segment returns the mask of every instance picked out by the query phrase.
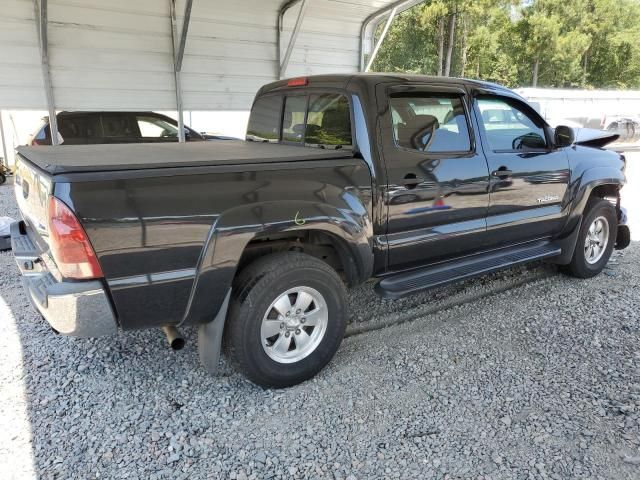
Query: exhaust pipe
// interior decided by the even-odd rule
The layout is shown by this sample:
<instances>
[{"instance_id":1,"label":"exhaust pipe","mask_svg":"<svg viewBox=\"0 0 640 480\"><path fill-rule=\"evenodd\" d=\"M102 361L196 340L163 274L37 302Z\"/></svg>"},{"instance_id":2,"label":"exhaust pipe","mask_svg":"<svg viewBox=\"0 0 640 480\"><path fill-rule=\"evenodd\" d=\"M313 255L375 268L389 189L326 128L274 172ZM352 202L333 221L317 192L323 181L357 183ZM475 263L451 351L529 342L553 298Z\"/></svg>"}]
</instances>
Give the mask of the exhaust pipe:
<instances>
[{"instance_id":1,"label":"exhaust pipe","mask_svg":"<svg viewBox=\"0 0 640 480\"><path fill-rule=\"evenodd\" d=\"M185 343L185 339L176 327L170 326L165 326L161 328L166 335L168 343L173 350L180 350L184 347Z\"/></svg>"}]
</instances>

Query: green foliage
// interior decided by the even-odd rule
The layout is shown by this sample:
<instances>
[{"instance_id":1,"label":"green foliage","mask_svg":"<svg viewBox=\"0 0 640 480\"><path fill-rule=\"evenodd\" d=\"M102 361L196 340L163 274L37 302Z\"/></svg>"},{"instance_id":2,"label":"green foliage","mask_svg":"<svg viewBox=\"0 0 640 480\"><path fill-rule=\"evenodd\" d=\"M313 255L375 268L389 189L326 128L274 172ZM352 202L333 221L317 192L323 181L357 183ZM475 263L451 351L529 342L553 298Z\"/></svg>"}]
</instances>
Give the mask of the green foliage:
<instances>
[{"instance_id":1,"label":"green foliage","mask_svg":"<svg viewBox=\"0 0 640 480\"><path fill-rule=\"evenodd\" d=\"M372 67L372 71L407 72L434 75L443 70L447 48L451 51L451 76L462 76L493 81L512 87L521 86L598 88L640 88L640 0L479 0L471 2L452 0L431 0L409 9L396 17ZM448 45L450 24L453 23L454 41L452 45Z\"/></svg>"}]
</instances>

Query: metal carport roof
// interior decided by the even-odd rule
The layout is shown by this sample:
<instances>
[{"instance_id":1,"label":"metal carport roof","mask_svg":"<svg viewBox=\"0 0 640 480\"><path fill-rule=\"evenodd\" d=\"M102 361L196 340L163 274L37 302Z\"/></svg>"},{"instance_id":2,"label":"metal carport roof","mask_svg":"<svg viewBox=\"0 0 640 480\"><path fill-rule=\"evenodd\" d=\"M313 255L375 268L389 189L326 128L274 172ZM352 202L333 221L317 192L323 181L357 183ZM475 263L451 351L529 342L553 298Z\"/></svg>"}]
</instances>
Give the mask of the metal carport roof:
<instances>
[{"instance_id":1,"label":"metal carport roof","mask_svg":"<svg viewBox=\"0 0 640 480\"><path fill-rule=\"evenodd\" d=\"M219 1L189 0L3 0L0 18L0 109L63 110L234 110L249 110L254 93L263 84L283 77L334 72L354 72L365 68L364 58L373 51L372 33L378 24L422 0L230 0Z\"/></svg>"}]
</instances>

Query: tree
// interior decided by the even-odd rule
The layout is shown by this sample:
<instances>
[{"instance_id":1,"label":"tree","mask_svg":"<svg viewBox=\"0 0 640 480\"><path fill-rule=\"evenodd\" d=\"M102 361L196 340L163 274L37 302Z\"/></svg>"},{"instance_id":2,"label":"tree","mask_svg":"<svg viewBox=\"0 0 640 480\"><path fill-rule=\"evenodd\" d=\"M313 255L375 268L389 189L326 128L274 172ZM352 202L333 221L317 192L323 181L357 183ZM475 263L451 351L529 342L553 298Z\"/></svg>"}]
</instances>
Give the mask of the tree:
<instances>
[{"instance_id":1,"label":"tree","mask_svg":"<svg viewBox=\"0 0 640 480\"><path fill-rule=\"evenodd\" d=\"M569 0L562 2L555 0L476 0L472 2L462 2L458 0L432 0L415 6L396 17L373 65L376 71L408 71L416 73L444 75L458 75L490 80L510 86L590 87L640 88L640 0Z\"/></svg>"},{"instance_id":2,"label":"tree","mask_svg":"<svg viewBox=\"0 0 640 480\"><path fill-rule=\"evenodd\" d=\"M442 0L436 0L424 6L421 13L421 24L423 29L432 27L435 22L437 25L437 69L436 75L440 77L443 73L444 46L445 40L445 19L449 14L449 2Z\"/></svg>"}]
</instances>

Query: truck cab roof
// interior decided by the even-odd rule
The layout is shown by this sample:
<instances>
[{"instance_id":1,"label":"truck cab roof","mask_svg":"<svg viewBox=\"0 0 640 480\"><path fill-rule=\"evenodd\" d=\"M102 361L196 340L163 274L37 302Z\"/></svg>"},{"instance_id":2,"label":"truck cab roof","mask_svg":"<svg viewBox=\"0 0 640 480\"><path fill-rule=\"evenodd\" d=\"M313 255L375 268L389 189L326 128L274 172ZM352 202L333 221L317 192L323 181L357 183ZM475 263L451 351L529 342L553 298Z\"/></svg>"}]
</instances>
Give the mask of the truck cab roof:
<instances>
[{"instance_id":1,"label":"truck cab roof","mask_svg":"<svg viewBox=\"0 0 640 480\"><path fill-rule=\"evenodd\" d=\"M264 85L258 92L258 96L274 91L294 87L313 87L346 89L351 84L358 83L369 88L382 83L403 84L415 83L462 86L492 91L514 97L514 92L501 85L490 82L464 78L397 73L374 73L336 74L305 76L281 80Z\"/></svg>"}]
</instances>

